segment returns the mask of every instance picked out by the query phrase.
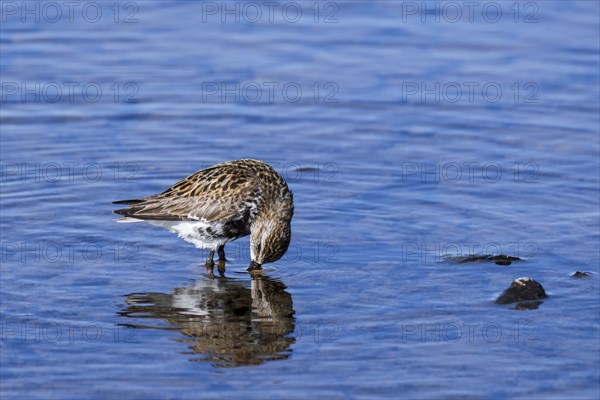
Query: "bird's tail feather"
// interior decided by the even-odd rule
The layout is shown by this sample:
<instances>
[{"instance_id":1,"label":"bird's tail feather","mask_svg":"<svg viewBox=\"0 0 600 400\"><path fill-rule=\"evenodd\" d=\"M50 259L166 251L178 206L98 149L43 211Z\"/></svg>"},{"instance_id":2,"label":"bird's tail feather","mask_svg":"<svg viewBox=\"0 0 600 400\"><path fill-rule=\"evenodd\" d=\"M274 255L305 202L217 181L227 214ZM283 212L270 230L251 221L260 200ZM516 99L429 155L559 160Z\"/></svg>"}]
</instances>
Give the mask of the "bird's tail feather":
<instances>
[{"instance_id":1,"label":"bird's tail feather","mask_svg":"<svg viewBox=\"0 0 600 400\"><path fill-rule=\"evenodd\" d=\"M124 200L114 201L111 203L116 204L136 204L140 203L144 201L143 199L131 199L129 200Z\"/></svg>"}]
</instances>

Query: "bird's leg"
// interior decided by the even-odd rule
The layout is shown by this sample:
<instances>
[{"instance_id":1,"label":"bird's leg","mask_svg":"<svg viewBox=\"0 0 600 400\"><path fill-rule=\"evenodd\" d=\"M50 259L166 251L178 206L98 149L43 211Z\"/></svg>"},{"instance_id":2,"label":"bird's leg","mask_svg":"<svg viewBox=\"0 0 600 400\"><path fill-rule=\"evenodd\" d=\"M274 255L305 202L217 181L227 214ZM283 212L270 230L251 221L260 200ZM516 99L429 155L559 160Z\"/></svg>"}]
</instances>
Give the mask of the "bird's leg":
<instances>
[{"instance_id":1,"label":"bird's leg","mask_svg":"<svg viewBox=\"0 0 600 400\"><path fill-rule=\"evenodd\" d=\"M205 264L207 268L211 268L211 270L214 266L214 262L213 258L214 258L215 249L212 249L209 254L207 259L206 260Z\"/></svg>"},{"instance_id":2,"label":"bird's leg","mask_svg":"<svg viewBox=\"0 0 600 400\"><path fill-rule=\"evenodd\" d=\"M215 277L213 267L206 266L207 272L209 276L210 279L214 279Z\"/></svg>"},{"instance_id":3,"label":"bird's leg","mask_svg":"<svg viewBox=\"0 0 600 400\"><path fill-rule=\"evenodd\" d=\"M220 277L225 277L225 273L226 269L225 264L225 260L221 259L220 258L217 262L217 267Z\"/></svg>"},{"instance_id":4,"label":"bird's leg","mask_svg":"<svg viewBox=\"0 0 600 400\"><path fill-rule=\"evenodd\" d=\"M220 245L218 248L217 252L219 257L219 261L227 261L225 255L224 249L224 245Z\"/></svg>"}]
</instances>

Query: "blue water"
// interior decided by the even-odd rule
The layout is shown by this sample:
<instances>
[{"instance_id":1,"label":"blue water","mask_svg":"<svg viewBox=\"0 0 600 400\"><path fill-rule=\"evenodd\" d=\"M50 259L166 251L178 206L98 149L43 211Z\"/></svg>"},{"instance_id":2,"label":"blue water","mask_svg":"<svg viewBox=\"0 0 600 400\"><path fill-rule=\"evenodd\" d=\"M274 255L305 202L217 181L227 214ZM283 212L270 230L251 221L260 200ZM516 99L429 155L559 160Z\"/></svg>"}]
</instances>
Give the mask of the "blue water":
<instances>
[{"instance_id":1,"label":"blue water","mask_svg":"<svg viewBox=\"0 0 600 400\"><path fill-rule=\"evenodd\" d=\"M258 1L260 16L244 3L220 3L139 1L135 2L80 2L70 16L67 4L3 2L1 32L1 152L2 164L1 383L2 398L423 398L596 398L600 395L599 138L599 5L592 1L480 2L471 13L463 3L436 8L436 2L284 2L272 10ZM155 194L202 167L247 156L269 162L287 179L296 200L292 245L286 255L254 280L243 272L249 261L247 238L228 245L225 278L211 278L203 264L206 254L165 231L151 226L115 223L113 200ZM549 296L538 309L525 311L493 304L495 297L522 275L541 282ZM485 253L518 256L525 260L503 267L490 262L457 264L443 257ZM576 270L592 272L590 278L572 279Z\"/></svg>"}]
</instances>

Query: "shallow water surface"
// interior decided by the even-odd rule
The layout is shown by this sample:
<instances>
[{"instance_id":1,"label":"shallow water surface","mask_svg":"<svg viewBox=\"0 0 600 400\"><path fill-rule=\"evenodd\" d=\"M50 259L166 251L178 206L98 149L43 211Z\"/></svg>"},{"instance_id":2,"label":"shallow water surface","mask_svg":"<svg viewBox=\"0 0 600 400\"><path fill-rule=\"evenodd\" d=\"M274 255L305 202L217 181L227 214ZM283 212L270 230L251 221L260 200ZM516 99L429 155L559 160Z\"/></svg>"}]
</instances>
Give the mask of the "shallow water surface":
<instances>
[{"instance_id":1,"label":"shallow water surface","mask_svg":"<svg viewBox=\"0 0 600 400\"><path fill-rule=\"evenodd\" d=\"M98 2L103 17L91 23L92 15L41 15L39 21L4 6L0 40L2 77L1 130L2 165L1 398L383 398L495 398L499 397L596 398L600 395L599 138L599 50L598 2L495 2L501 17L477 13L454 22L450 9L421 13L421 2L297 2L304 12L298 21L277 9L271 22L265 9L261 21L221 19L220 3L145 1L124 3ZM244 272L249 262L248 238L228 244L226 269L205 270L204 253L165 230L143 224L116 224L112 201L157 193L195 171L215 163L248 156L270 162L287 180L296 200L292 243L286 255L254 277ZM493 302L519 276L539 280L549 297L531 311ZM504 255L524 259L504 266L479 256L478 262L454 262L475 255ZM577 270L592 272L579 280L570 276Z\"/></svg>"}]
</instances>

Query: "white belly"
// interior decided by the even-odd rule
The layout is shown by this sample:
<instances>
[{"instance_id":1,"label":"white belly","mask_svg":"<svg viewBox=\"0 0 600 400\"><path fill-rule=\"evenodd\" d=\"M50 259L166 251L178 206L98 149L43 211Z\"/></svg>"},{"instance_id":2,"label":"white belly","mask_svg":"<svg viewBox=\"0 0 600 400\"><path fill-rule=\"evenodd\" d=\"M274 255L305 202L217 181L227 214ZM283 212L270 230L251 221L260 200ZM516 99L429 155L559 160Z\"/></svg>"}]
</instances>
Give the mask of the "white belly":
<instances>
[{"instance_id":1,"label":"white belly","mask_svg":"<svg viewBox=\"0 0 600 400\"><path fill-rule=\"evenodd\" d=\"M210 223L202 221L169 221L147 220L151 225L158 226L169 230L172 232L177 233L179 237L190 243L194 244L198 248L214 249L226 243L231 240L223 235L222 225L217 223ZM209 235L206 231L211 232Z\"/></svg>"}]
</instances>

